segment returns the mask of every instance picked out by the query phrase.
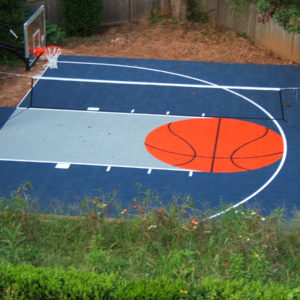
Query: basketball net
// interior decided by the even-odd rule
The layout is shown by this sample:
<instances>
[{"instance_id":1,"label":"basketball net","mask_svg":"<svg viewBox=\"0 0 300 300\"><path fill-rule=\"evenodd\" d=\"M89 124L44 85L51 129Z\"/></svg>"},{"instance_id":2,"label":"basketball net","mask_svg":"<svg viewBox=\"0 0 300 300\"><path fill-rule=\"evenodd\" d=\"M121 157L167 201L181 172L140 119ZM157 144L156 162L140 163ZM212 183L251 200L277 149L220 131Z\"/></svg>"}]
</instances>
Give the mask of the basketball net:
<instances>
[{"instance_id":1,"label":"basketball net","mask_svg":"<svg viewBox=\"0 0 300 300\"><path fill-rule=\"evenodd\" d=\"M47 46L49 47L40 48L34 49L36 50L32 53L36 56L43 54L45 55L48 61L48 66L52 69L58 68L57 63L58 58L62 51L62 48L57 46Z\"/></svg>"}]
</instances>

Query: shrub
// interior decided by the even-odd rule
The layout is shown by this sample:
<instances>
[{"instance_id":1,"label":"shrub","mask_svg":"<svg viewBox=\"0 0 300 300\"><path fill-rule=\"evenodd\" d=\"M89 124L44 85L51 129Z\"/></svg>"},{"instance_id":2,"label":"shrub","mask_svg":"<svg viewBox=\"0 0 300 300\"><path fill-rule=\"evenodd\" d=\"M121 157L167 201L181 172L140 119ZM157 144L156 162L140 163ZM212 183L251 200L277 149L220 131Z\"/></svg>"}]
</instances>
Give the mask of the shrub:
<instances>
[{"instance_id":1,"label":"shrub","mask_svg":"<svg viewBox=\"0 0 300 300\"><path fill-rule=\"evenodd\" d=\"M289 32L300 33L300 1L298 0L255 0L256 6L256 10L261 14L258 19L258 21L263 23L268 22L271 18L282 27ZM229 4L231 8L238 12L242 12L242 11L248 4L251 0L222 0Z\"/></svg>"},{"instance_id":2,"label":"shrub","mask_svg":"<svg viewBox=\"0 0 300 300\"><path fill-rule=\"evenodd\" d=\"M16 47L21 47L22 46L21 42L23 41L18 38L16 39L10 32L9 30L12 29L18 37L23 37L22 24L25 18L24 15L24 6L25 0L0 0L0 41L7 43ZM14 62L16 60L16 56L12 53L6 50L0 48L0 60L6 63L10 61Z\"/></svg>"},{"instance_id":3,"label":"shrub","mask_svg":"<svg viewBox=\"0 0 300 300\"><path fill-rule=\"evenodd\" d=\"M65 35L66 35L65 31L62 30L61 27L56 24L50 23L48 20L46 23L46 26L47 40L54 44L63 43L65 40Z\"/></svg>"},{"instance_id":4,"label":"shrub","mask_svg":"<svg viewBox=\"0 0 300 300\"><path fill-rule=\"evenodd\" d=\"M183 279L172 279L167 277L151 279L141 278L137 280L125 281L116 273L106 274L98 274L91 272L83 272L73 268L68 270L56 268L37 268L30 265L23 265L15 266L11 264L0 263L0 297L6 299L278 299L300 299L299 289L291 289L281 285L273 283L263 283L259 281L254 281L248 282L243 279L233 280L223 280L212 277L203 278L201 282L193 286L189 286Z\"/></svg>"},{"instance_id":5,"label":"shrub","mask_svg":"<svg viewBox=\"0 0 300 300\"><path fill-rule=\"evenodd\" d=\"M289 32L300 33L300 1L298 0L295 1L293 0L276 1L272 0L257 0L256 7L258 11L262 14L259 18L259 21L263 23L271 18L282 27Z\"/></svg>"},{"instance_id":6,"label":"shrub","mask_svg":"<svg viewBox=\"0 0 300 300\"><path fill-rule=\"evenodd\" d=\"M102 21L102 17L103 5L102 0L88 0L84 1L80 0L62 0L62 7L64 22L65 31L70 35L85 36L89 36L95 33L99 27Z\"/></svg>"},{"instance_id":7,"label":"shrub","mask_svg":"<svg viewBox=\"0 0 300 300\"><path fill-rule=\"evenodd\" d=\"M201 10L199 5L201 1L202 0L188 0L188 16L187 16L189 20L195 22L204 23L209 21L209 18L207 13Z\"/></svg>"}]
</instances>

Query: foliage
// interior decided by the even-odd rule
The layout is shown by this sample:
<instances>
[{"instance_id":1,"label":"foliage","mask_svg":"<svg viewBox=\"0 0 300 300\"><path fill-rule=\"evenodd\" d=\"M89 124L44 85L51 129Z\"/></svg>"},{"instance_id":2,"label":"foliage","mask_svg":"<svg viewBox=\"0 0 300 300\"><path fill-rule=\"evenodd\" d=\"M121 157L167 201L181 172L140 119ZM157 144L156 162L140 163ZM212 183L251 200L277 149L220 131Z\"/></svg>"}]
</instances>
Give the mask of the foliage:
<instances>
[{"instance_id":1,"label":"foliage","mask_svg":"<svg viewBox=\"0 0 300 300\"><path fill-rule=\"evenodd\" d=\"M270 20L271 18L282 27L289 32L300 33L300 0L255 0L256 6L257 11L262 14L258 17L258 21L264 23ZM250 1L248 0L222 0L229 4L231 8L238 12L242 12L245 7L247 6Z\"/></svg>"},{"instance_id":2,"label":"foliage","mask_svg":"<svg viewBox=\"0 0 300 300\"><path fill-rule=\"evenodd\" d=\"M18 37L23 37L22 24L25 20L24 11L25 0L0 0L0 41L7 43L16 47L22 47L22 40ZM12 63L15 63L17 58L14 54L6 50L0 48L0 61L7 63L8 61L12 61ZM13 34L9 33L11 28L18 38L17 39Z\"/></svg>"},{"instance_id":3,"label":"foliage","mask_svg":"<svg viewBox=\"0 0 300 300\"><path fill-rule=\"evenodd\" d=\"M231 8L239 13L243 11L247 6L249 2L249 0L222 0L227 3Z\"/></svg>"},{"instance_id":4,"label":"foliage","mask_svg":"<svg viewBox=\"0 0 300 300\"><path fill-rule=\"evenodd\" d=\"M209 19L207 13L203 12L199 7L199 2L200 4L201 0L188 0L188 19L194 22L198 22L203 23L208 22Z\"/></svg>"},{"instance_id":5,"label":"foliage","mask_svg":"<svg viewBox=\"0 0 300 300\"><path fill-rule=\"evenodd\" d=\"M60 44L64 42L65 40L66 33L61 27L56 24L51 23L48 21L46 21L46 27L47 41L49 44L49 41L54 44Z\"/></svg>"},{"instance_id":6,"label":"foliage","mask_svg":"<svg viewBox=\"0 0 300 300\"><path fill-rule=\"evenodd\" d=\"M262 14L259 18L259 21L263 23L267 21L271 18L282 27L289 32L300 33L300 0L286 0L282 1L268 0L257 0L256 7L258 11Z\"/></svg>"},{"instance_id":7,"label":"foliage","mask_svg":"<svg viewBox=\"0 0 300 300\"><path fill-rule=\"evenodd\" d=\"M103 16L102 14L103 8L103 4L102 0L88 0L84 1L80 0L62 0L62 8L64 20L64 28L68 35L89 36L95 33L98 29L102 21Z\"/></svg>"},{"instance_id":8,"label":"foliage","mask_svg":"<svg viewBox=\"0 0 300 300\"><path fill-rule=\"evenodd\" d=\"M24 292L25 299L43 298L52 299L59 289L60 299L64 299L65 293L73 297L90 299L80 293L85 293L93 299L109 296L113 299L134 298L171 299L164 295L174 295L174 298L188 299L192 297L199 299L260 299L288 299L286 295L294 295L291 299L297 299L299 293L300 279L299 263L300 259L300 213L287 222L282 210L277 210L267 217L261 216L258 211L247 209L232 210L216 219L205 218L210 212L198 218L191 198L180 199L175 197L168 205L164 206L157 195L140 184L136 184L137 194L125 208L116 203L117 191L89 199L85 198L81 208L87 213L79 217L47 215L40 214L30 196L30 183L21 186L7 198L0 198L0 273L0 292L5 293L7 299L19 299L12 296ZM116 213L116 219L106 218L108 211ZM95 281L99 287L94 286Z\"/></svg>"},{"instance_id":9,"label":"foliage","mask_svg":"<svg viewBox=\"0 0 300 300\"><path fill-rule=\"evenodd\" d=\"M98 274L91 272L85 272L72 268L68 270L55 267L51 268L37 268L30 265L25 265L15 266L11 264L0 263L0 295L5 299L121 299L197 299L230 299L299 299L300 296L299 289L292 289L282 285L271 283L264 284L256 280L248 282L243 279L230 280L223 280L213 277L205 277L198 284L190 287L184 280L179 278L175 280L168 277L158 277L154 279L149 279L142 277L136 280L131 280L125 281L120 278L118 273L102 274Z\"/></svg>"}]
</instances>

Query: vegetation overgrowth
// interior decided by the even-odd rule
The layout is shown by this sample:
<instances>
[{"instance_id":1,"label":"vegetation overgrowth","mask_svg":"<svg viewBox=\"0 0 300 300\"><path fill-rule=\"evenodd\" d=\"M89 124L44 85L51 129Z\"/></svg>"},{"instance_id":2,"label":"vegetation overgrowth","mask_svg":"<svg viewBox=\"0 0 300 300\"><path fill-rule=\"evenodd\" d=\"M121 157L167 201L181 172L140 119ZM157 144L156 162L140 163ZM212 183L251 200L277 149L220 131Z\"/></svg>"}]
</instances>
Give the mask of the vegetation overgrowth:
<instances>
[{"instance_id":1,"label":"vegetation overgrowth","mask_svg":"<svg viewBox=\"0 0 300 300\"><path fill-rule=\"evenodd\" d=\"M300 33L300 0L257 0L253 1L247 0L222 0L228 3L234 9L240 13L250 2L254 2L256 6L256 10L261 14L259 17L258 21L264 23L272 19L287 31L290 32ZM202 1L198 0L196 1Z\"/></svg>"},{"instance_id":2,"label":"vegetation overgrowth","mask_svg":"<svg viewBox=\"0 0 300 300\"><path fill-rule=\"evenodd\" d=\"M78 0L62 0L62 8L64 28L68 35L83 36L89 36L95 33L98 29L103 20L103 4L102 0L95 1L93 0L84 0L86 1Z\"/></svg>"},{"instance_id":3,"label":"vegetation overgrowth","mask_svg":"<svg viewBox=\"0 0 300 300\"><path fill-rule=\"evenodd\" d=\"M33 299L47 298L52 299L57 291L61 291L60 298L78 299L158 299L300 299L300 215L298 211L293 218L286 220L282 210L276 210L268 216L261 216L258 211L244 208L234 209L217 218L195 217L193 206L186 203L179 205L176 200L166 207L152 206L150 198L155 199L154 195L140 187L139 195L126 207L114 207L120 213L116 218L110 219L105 216L113 202L114 192L110 196L84 199L85 214L79 217L40 214L38 210L31 200L29 185L22 185L8 198L0 198L0 294L7 299Z\"/></svg>"}]
</instances>

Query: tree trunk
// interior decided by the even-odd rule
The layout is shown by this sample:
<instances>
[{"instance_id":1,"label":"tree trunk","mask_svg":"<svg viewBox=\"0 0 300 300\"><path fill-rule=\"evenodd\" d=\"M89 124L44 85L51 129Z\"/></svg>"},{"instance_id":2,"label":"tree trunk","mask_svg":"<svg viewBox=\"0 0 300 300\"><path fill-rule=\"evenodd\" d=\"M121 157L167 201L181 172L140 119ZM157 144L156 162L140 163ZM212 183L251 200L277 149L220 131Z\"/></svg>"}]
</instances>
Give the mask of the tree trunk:
<instances>
[{"instance_id":1,"label":"tree trunk","mask_svg":"<svg viewBox=\"0 0 300 300\"><path fill-rule=\"evenodd\" d=\"M172 12L172 18L181 22L183 22L187 20L187 14L188 0L171 0Z\"/></svg>"}]
</instances>

